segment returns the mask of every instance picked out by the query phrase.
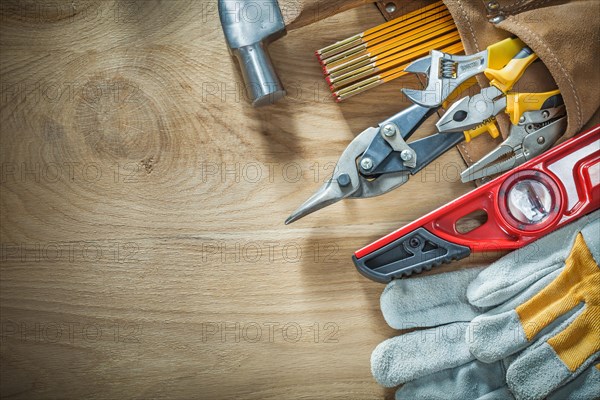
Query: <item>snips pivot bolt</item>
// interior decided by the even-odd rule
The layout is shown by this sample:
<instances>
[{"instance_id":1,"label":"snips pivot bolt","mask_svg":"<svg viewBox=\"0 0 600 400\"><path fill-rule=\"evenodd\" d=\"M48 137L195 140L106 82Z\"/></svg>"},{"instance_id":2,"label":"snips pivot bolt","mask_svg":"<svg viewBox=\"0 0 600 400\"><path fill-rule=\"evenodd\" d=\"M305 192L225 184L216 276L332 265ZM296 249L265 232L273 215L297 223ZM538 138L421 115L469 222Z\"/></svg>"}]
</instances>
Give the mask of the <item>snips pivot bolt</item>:
<instances>
[{"instance_id":1,"label":"snips pivot bolt","mask_svg":"<svg viewBox=\"0 0 600 400\"><path fill-rule=\"evenodd\" d=\"M369 158L363 158L360 162L361 168L368 171L368 170L372 169L373 165L373 163L371 159Z\"/></svg>"},{"instance_id":2,"label":"snips pivot bolt","mask_svg":"<svg viewBox=\"0 0 600 400\"><path fill-rule=\"evenodd\" d=\"M385 137L393 137L396 133L396 127L392 124L387 124L382 127L382 131Z\"/></svg>"},{"instance_id":3,"label":"snips pivot bolt","mask_svg":"<svg viewBox=\"0 0 600 400\"><path fill-rule=\"evenodd\" d=\"M401 150L400 156L403 161L410 161L413 157L412 153L408 150L403 150L402 152Z\"/></svg>"}]
</instances>

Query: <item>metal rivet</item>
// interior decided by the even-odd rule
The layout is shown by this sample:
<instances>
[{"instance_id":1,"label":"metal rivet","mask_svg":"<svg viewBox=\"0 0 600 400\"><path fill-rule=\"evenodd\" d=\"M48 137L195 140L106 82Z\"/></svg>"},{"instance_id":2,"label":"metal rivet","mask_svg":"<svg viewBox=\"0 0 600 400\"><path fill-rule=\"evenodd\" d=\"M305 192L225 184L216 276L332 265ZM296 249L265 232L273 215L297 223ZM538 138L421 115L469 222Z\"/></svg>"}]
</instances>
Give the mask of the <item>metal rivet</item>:
<instances>
[{"instance_id":1,"label":"metal rivet","mask_svg":"<svg viewBox=\"0 0 600 400\"><path fill-rule=\"evenodd\" d=\"M351 181L351 180L348 174L347 173L343 173L339 175L337 181L340 186L344 187L349 185Z\"/></svg>"},{"instance_id":2,"label":"metal rivet","mask_svg":"<svg viewBox=\"0 0 600 400\"><path fill-rule=\"evenodd\" d=\"M491 1L487 3L487 7L488 9L493 11L498 9L499 7L499 3L496 1Z\"/></svg>"},{"instance_id":3,"label":"metal rivet","mask_svg":"<svg viewBox=\"0 0 600 400\"><path fill-rule=\"evenodd\" d=\"M413 157L411 151L407 150L403 150L402 152L401 150L400 156L402 160L407 161L411 160Z\"/></svg>"},{"instance_id":4,"label":"metal rivet","mask_svg":"<svg viewBox=\"0 0 600 400\"><path fill-rule=\"evenodd\" d=\"M525 117L523 116L521 116L519 120L520 124L521 123L525 122Z\"/></svg>"},{"instance_id":5,"label":"metal rivet","mask_svg":"<svg viewBox=\"0 0 600 400\"><path fill-rule=\"evenodd\" d=\"M504 19L504 17L502 16L495 16L489 20L491 23L496 24L503 21Z\"/></svg>"},{"instance_id":6,"label":"metal rivet","mask_svg":"<svg viewBox=\"0 0 600 400\"><path fill-rule=\"evenodd\" d=\"M390 124L385 124L382 129L383 133L386 137L391 137L395 135L396 133L396 128L394 125Z\"/></svg>"},{"instance_id":7,"label":"metal rivet","mask_svg":"<svg viewBox=\"0 0 600 400\"><path fill-rule=\"evenodd\" d=\"M537 138L537 143L540 144L540 145L545 143L545 138L541 136Z\"/></svg>"},{"instance_id":8,"label":"metal rivet","mask_svg":"<svg viewBox=\"0 0 600 400\"><path fill-rule=\"evenodd\" d=\"M363 158L360 163L361 167L365 170L369 170L373 167L373 163L371 159L369 158Z\"/></svg>"},{"instance_id":9,"label":"metal rivet","mask_svg":"<svg viewBox=\"0 0 600 400\"><path fill-rule=\"evenodd\" d=\"M392 2L390 2L386 4L385 7L386 12L391 13L389 14L393 13L397 10L396 5Z\"/></svg>"},{"instance_id":10,"label":"metal rivet","mask_svg":"<svg viewBox=\"0 0 600 400\"><path fill-rule=\"evenodd\" d=\"M549 117L549 112L546 110L545 109L542 113L543 118L545 118L545 119Z\"/></svg>"},{"instance_id":11,"label":"metal rivet","mask_svg":"<svg viewBox=\"0 0 600 400\"><path fill-rule=\"evenodd\" d=\"M420 244L420 240L416 237L414 237L409 240L409 245L413 248L417 248Z\"/></svg>"}]
</instances>

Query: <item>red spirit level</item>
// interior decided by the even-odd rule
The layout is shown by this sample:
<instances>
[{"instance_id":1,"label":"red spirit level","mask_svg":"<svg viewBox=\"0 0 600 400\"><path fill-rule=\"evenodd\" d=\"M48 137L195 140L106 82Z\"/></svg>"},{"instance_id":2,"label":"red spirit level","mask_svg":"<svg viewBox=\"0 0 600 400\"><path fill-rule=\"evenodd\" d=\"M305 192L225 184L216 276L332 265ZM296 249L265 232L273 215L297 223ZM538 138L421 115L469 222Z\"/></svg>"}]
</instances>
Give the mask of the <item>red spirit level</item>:
<instances>
[{"instance_id":1,"label":"red spirit level","mask_svg":"<svg viewBox=\"0 0 600 400\"><path fill-rule=\"evenodd\" d=\"M429 269L437 265L466 257L472 252L517 249L580 217L598 209L600 205L600 124L499 177L357 251L353 257L355 265L362 274L378 282L385 282ZM477 211L487 213L487 221L469 232L461 233L457 230L457 221Z\"/></svg>"}]
</instances>

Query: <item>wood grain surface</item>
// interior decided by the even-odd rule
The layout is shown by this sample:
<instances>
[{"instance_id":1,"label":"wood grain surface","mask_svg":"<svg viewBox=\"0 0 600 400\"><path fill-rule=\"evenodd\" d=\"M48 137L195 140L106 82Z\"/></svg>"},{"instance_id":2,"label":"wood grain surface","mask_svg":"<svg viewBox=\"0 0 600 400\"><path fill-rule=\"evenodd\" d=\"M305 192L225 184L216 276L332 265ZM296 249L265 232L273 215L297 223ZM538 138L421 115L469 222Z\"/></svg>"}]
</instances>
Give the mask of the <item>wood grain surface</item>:
<instances>
[{"instance_id":1,"label":"wood grain surface","mask_svg":"<svg viewBox=\"0 0 600 400\"><path fill-rule=\"evenodd\" d=\"M376 199L342 202L285 227L284 219L328 178L340 153L357 133L409 105L398 89L419 83L413 77L385 85L341 104L333 103L313 55L314 50L384 21L374 5L362 6L292 32L270 46L271 55L289 95L281 104L254 110L245 99L238 71L224 43L215 1L55 1L9 0L1 2L1 107L0 111L1 183L1 396L10 399L115 398L247 399L378 398L393 396L393 391L380 388L370 375L370 352L380 341L397 334L385 324L377 305L383 286L360 277L350 260L354 250L471 189L458 180L463 163L454 149L396 191ZM474 257L457 266L482 262ZM416 137L432 132L425 128Z\"/></svg>"}]
</instances>

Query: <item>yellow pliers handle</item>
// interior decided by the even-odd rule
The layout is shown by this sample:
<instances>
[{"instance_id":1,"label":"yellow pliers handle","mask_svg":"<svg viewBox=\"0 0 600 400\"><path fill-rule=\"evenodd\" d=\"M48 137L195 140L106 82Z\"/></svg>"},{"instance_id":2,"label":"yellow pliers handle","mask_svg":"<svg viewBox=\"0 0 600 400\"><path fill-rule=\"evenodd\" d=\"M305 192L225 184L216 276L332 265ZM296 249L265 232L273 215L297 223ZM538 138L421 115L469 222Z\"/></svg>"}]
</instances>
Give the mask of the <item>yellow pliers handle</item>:
<instances>
[{"instance_id":1,"label":"yellow pliers handle","mask_svg":"<svg viewBox=\"0 0 600 400\"><path fill-rule=\"evenodd\" d=\"M559 89L547 92L539 93L516 93L516 92L507 94L506 99L506 112L509 116L512 124L515 125L519 123L519 120L524 113L530 111L535 111L551 107L552 107L552 104L545 104L555 96L560 95Z\"/></svg>"},{"instance_id":2,"label":"yellow pliers handle","mask_svg":"<svg viewBox=\"0 0 600 400\"><path fill-rule=\"evenodd\" d=\"M529 47L525 46L501 69L488 68L483 72L490 81L490 85L495 86L504 93L507 93L521 77L530 64L537 59L537 56Z\"/></svg>"},{"instance_id":3,"label":"yellow pliers handle","mask_svg":"<svg viewBox=\"0 0 600 400\"><path fill-rule=\"evenodd\" d=\"M504 67L526 46L519 38L508 38L491 45L486 48L487 52L487 69L496 70L502 69Z\"/></svg>"}]
</instances>

